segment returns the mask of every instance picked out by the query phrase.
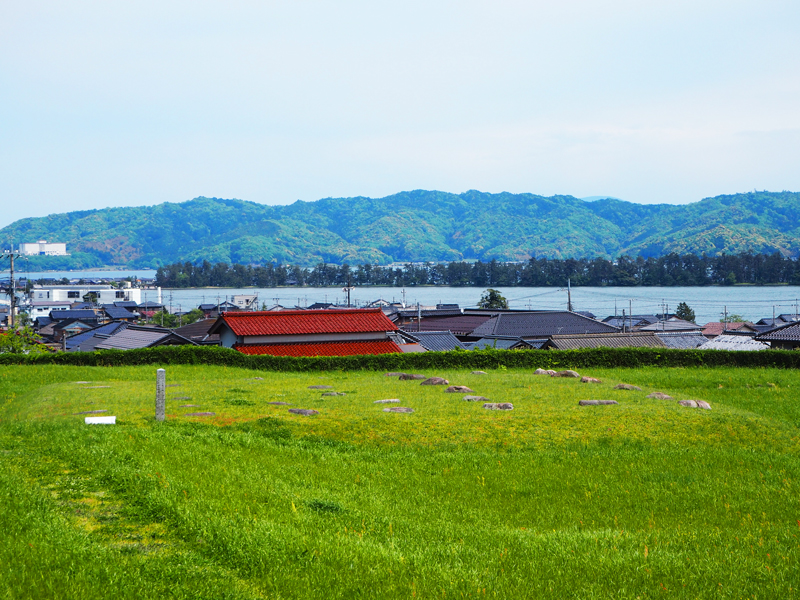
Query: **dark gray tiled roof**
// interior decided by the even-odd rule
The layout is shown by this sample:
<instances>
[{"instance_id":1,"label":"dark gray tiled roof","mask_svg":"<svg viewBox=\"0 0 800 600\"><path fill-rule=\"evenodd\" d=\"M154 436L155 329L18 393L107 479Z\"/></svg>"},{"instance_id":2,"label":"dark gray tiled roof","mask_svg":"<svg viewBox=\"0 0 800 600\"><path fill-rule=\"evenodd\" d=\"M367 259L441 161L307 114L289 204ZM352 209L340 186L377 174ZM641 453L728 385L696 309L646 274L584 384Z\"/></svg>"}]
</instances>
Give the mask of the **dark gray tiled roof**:
<instances>
[{"instance_id":1,"label":"dark gray tiled roof","mask_svg":"<svg viewBox=\"0 0 800 600\"><path fill-rule=\"evenodd\" d=\"M108 317L112 319L132 319L138 317L138 313L133 313L127 309L122 307L109 306L105 306L104 310Z\"/></svg>"},{"instance_id":2,"label":"dark gray tiled roof","mask_svg":"<svg viewBox=\"0 0 800 600\"><path fill-rule=\"evenodd\" d=\"M418 328L422 331L450 331L456 335L471 335L474 329L489 319L490 315L462 315L460 314L456 316L438 317L423 318L421 323L415 322L403 327L404 330L412 334L417 332Z\"/></svg>"},{"instance_id":3,"label":"dark gray tiled roof","mask_svg":"<svg viewBox=\"0 0 800 600\"><path fill-rule=\"evenodd\" d=\"M428 351L450 351L456 348L463 348L461 342L449 331L424 331L420 332L406 332L405 335L416 341Z\"/></svg>"},{"instance_id":4,"label":"dark gray tiled roof","mask_svg":"<svg viewBox=\"0 0 800 600\"><path fill-rule=\"evenodd\" d=\"M551 337L547 343L547 347L564 350L571 349L611 347L619 348L642 347L653 347L662 348L666 346L655 334L635 332L633 333L587 334L565 335L556 335Z\"/></svg>"},{"instance_id":5,"label":"dark gray tiled roof","mask_svg":"<svg viewBox=\"0 0 800 600\"><path fill-rule=\"evenodd\" d=\"M105 340L95 346L96 350L105 349L119 349L123 350L150 347L164 343L168 338L178 343L191 344L195 343L167 329L141 327L135 326L129 326L112 334Z\"/></svg>"},{"instance_id":6,"label":"dark gray tiled roof","mask_svg":"<svg viewBox=\"0 0 800 600\"><path fill-rule=\"evenodd\" d=\"M660 332L665 331L698 331L702 330L702 327L696 324L681 319L673 318L667 321L662 321L639 328L640 331Z\"/></svg>"},{"instance_id":7,"label":"dark gray tiled roof","mask_svg":"<svg viewBox=\"0 0 800 600\"><path fill-rule=\"evenodd\" d=\"M71 309L65 310L51 311L50 318L54 320L60 321L68 319L76 319L84 321L96 321L98 317L94 310L88 309Z\"/></svg>"},{"instance_id":8,"label":"dark gray tiled roof","mask_svg":"<svg viewBox=\"0 0 800 600\"><path fill-rule=\"evenodd\" d=\"M491 318L474 330L472 335L486 337L546 337L563 334L610 333L618 332L617 328L570 311L542 311L523 313L503 313Z\"/></svg>"},{"instance_id":9,"label":"dark gray tiled roof","mask_svg":"<svg viewBox=\"0 0 800 600\"><path fill-rule=\"evenodd\" d=\"M695 349L709 340L699 331L697 332L655 332L655 334L667 347L675 349Z\"/></svg>"},{"instance_id":10,"label":"dark gray tiled roof","mask_svg":"<svg viewBox=\"0 0 800 600\"><path fill-rule=\"evenodd\" d=\"M119 330L127 327L127 323L117 321L109 323L90 329L69 337L66 340L66 347L68 351L73 350L80 350L84 351L83 344L94 338L98 341L106 338L113 333Z\"/></svg>"},{"instance_id":11,"label":"dark gray tiled roof","mask_svg":"<svg viewBox=\"0 0 800 600\"><path fill-rule=\"evenodd\" d=\"M800 341L800 323L788 323L788 324L772 329L764 333L757 335L754 339L758 341Z\"/></svg>"},{"instance_id":12,"label":"dark gray tiled roof","mask_svg":"<svg viewBox=\"0 0 800 600\"><path fill-rule=\"evenodd\" d=\"M198 343L209 344L219 343L220 338L219 334L215 334L209 335L208 332L211 327L217 320L210 317L210 319L202 319L195 322L175 329L174 332L186 338Z\"/></svg>"},{"instance_id":13,"label":"dark gray tiled roof","mask_svg":"<svg viewBox=\"0 0 800 600\"><path fill-rule=\"evenodd\" d=\"M475 350L480 349L510 349L516 346L521 346L527 348L541 349L548 339L530 339L524 340L518 338L483 338L475 342L470 342L469 349Z\"/></svg>"}]
</instances>

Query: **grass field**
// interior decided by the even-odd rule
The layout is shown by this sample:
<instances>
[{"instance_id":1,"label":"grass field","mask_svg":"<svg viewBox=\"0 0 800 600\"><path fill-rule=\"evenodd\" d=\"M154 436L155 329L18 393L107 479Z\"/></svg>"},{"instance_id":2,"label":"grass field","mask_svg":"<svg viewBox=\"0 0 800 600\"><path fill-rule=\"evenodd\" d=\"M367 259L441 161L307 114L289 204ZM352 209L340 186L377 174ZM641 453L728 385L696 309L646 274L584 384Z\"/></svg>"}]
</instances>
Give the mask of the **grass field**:
<instances>
[{"instance_id":1,"label":"grass field","mask_svg":"<svg viewBox=\"0 0 800 600\"><path fill-rule=\"evenodd\" d=\"M440 388L366 372L273 373L218 367L176 366L167 370L167 422L154 422L155 367L6 366L0 372L0 598L800 598L800 372L786 370L684 369L591 370L604 383L588 384L507 368L476 376L467 371L435 372L496 402L513 402L514 411L490 411ZM87 426L81 413L97 409L118 417L115 426ZM393 397L414 414L386 413L373 401ZM678 399L710 401L712 411L680 407ZM615 399L620 405L579 407L580 399ZM309 385L328 385L345 396L324 397ZM317 416L291 415L287 408L312 408ZM643 391L612 390L618 382L639 385ZM652 391L668 392L675 400L647 399ZM214 412L214 416L191 417L191 412Z\"/></svg>"}]
</instances>

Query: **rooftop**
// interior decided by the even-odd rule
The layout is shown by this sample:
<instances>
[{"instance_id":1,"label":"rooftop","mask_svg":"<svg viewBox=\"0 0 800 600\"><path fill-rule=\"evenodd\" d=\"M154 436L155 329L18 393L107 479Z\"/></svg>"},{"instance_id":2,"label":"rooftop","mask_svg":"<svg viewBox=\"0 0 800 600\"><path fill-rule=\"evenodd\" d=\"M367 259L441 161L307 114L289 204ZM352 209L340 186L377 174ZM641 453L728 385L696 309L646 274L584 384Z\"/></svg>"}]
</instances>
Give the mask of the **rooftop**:
<instances>
[{"instance_id":1,"label":"rooftop","mask_svg":"<svg viewBox=\"0 0 800 600\"><path fill-rule=\"evenodd\" d=\"M356 333L396 331L397 327L386 317L380 309L368 309L317 310L313 311L299 310L240 312L223 313L210 329L208 333L219 333L224 322L237 336L292 335L324 333Z\"/></svg>"},{"instance_id":2,"label":"rooftop","mask_svg":"<svg viewBox=\"0 0 800 600\"><path fill-rule=\"evenodd\" d=\"M245 354L254 355L291 356L295 357L312 356L339 356L388 354L401 352L399 346L390 340L370 340L368 341L330 342L316 343L297 343L262 345L235 345L234 349Z\"/></svg>"}]
</instances>

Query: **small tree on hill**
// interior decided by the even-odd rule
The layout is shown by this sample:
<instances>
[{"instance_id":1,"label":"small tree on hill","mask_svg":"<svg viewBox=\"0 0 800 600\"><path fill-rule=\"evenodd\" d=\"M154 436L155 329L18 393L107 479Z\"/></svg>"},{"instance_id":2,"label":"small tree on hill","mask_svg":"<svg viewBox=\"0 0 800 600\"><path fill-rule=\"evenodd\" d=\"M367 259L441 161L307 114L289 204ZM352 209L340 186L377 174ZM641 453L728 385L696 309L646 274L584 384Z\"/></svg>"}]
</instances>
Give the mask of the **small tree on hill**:
<instances>
[{"instance_id":1,"label":"small tree on hill","mask_svg":"<svg viewBox=\"0 0 800 600\"><path fill-rule=\"evenodd\" d=\"M506 298L501 295L499 291L491 288L484 291L478 303L478 308L499 309L508 309L508 302Z\"/></svg>"},{"instance_id":2,"label":"small tree on hill","mask_svg":"<svg viewBox=\"0 0 800 600\"><path fill-rule=\"evenodd\" d=\"M680 302L677 307L676 312L676 316L681 319L686 321L693 322L695 321L695 312L684 302Z\"/></svg>"}]
</instances>

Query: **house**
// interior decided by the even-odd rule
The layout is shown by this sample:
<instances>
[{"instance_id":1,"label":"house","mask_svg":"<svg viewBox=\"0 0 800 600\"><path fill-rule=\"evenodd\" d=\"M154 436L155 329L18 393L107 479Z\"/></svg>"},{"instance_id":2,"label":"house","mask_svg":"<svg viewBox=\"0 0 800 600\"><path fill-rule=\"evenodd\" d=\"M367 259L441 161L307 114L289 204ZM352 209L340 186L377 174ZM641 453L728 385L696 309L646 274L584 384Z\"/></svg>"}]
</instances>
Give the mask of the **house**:
<instances>
[{"instance_id":1,"label":"house","mask_svg":"<svg viewBox=\"0 0 800 600\"><path fill-rule=\"evenodd\" d=\"M463 341L468 340L475 341L482 336L472 337L472 333L476 328L484 323L491 318L491 314L468 315L460 314L449 316L439 316L439 315L427 317L423 314L422 320L408 320L405 324L401 326L402 330L412 334L423 331L449 331L458 337Z\"/></svg>"},{"instance_id":2,"label":"house","mask_svg":"<svg viewBox=\"0 0 800 600\"><path fill-rule=\"evenodd\" d=\"M701 331L702 327L694 323L676 317L672 317L667 320L663 320L649 325L643 326L638 328L638 331L647 332L682 332Z\"/></svg>"},{"instance_id":3,"label":"house","mask_svg":"<svg viewBox=\"0 0 800 600\"><path fill-rule=\"evenodd\" d=\"M567 350L607 347L614 348L647 347L654 348L664 348L665 344L653 333L644 333L640 332L624 333L615 332L610 333L570 334L558 334L550 336L544 345L544 349Z\"/></svg>"},{"instance_id":4,"label":"house","mask_svg":"<svg viewBox=\"0 0 800 600\"><path fill-rule=\"evenodd\" d=\"M778 349L795 350L800 349L800 322L791 322L757 335L753 339L757 341L769 343L770 347L774 349Z\"/></svg>"},{"instance_id":5,"label":"house","mask_svg":"<svg viewBox=\"0 0 800 600\"><path fill-rule=\"evenodd\" d=\"M200 345L220 345L220 338L218 334L209 334L209 330L215 323L217 319L202 319L175 329L174 332Z\"/></svg>"},{"instance_id":6,"label":"house","mask_svg":"<svg viewBox=\"0 0 800 600\"><path fill-rule=\"evenodd\" d=\"M69 310L71 307L71 301L33 301L27 306L27 311L31 320L35 320L40 317L47 317L53 311Z\"/></svg>"},{"instance_id":7,"label":"house","mask_svg":"<svg viewBox=\"0 0 800 600\"><path fill-rule=\"evenodd\" d=\"M116 349L125 350L161 346L184 345L197 345L196 343L181 336L168 329L153 327L145 327L124 323L123 326L95 345L95 350L110 349Z\"/></svg>"},{"instance_id":8,"label":"house","mask_svg":"<svg viewBox=\"0 0 800 600\"><path fill-rule=\"evenodd\" d=\"M231 296L231 304L235 305L238 310L254 310L258 308L258 294L250 295L240 294Z\"/></svg>"},{"instance_id":9,"label":"house","mask_svg":"<svg viewBox=\"0 0 800 600\"><path fill-rule=\"evenodd\" d=\"M111 320L134 322L139 319L140 316L138 312L133 312L127 308L113 305L103 305L102 308L106 316Z\"/></svg>"},{"instance_id":10,"label":"house","mask_svg":"<svg viewBox=\"0 0 800 600\"><path fill-rule=\"evenodd\" d=\"M491 317L472 331L472 336L495 338L509 337L532 338L549 338L555 335L600 334L618 333L619 329L615 327L570 311L535 311L531 312L501 313Z\"/></svg>"},{"instance_id":11,"label":"house","mask_svg":"<svg viewBox=\"0 0 800 600\"><path fill-rule=\"evenodd\" d=\"M449 331L433 331L415 332L411 333L400 331L397 335L400 339L396 340L401 344L418 344L426 351L450 351L456 349L465 349L462 343ZM401 349L405 350L401 345Z\"/></svg>"},{"instance_id":12,"label":"house","mask_svg":"<svg viewBox=\"0 0 800 600\"><path fill-rule=\"evenodd\" d=\"M759 332L754 323L746 322L734 322L730 323L716 322L710 322L703 326L702 333L709 340L713 339L730 331L735 331L738 333L742 333L746 332L751 335L755 335Z\"/></svg>"},{"instance_id":13,"label":"house","mask_svg":"<svg viewBox=\"0 0 800 600\"><path fill-rule=\"evenodd\" d=\"M221 346L233 348L245 354L265 354L287 356L334 356L395 353L401 352L399 346L389 338L389 333L397 331L397 327L378 309L340 309L336 310L299 310L239 312L222 313L207 333L220 335Z\"/></svg>"},{"instance_id":14,"label":"house","mask_svg":"<svg viewBox=\"0 0 800 600\"><path fill-rule=\"evenodd\" d=\"M539 339L529 339L525 340L519 337L495 337L493 338L482 338L473 342L461 342L465 349L470 350L498 349L519 350L542 349L547 342L547 338Z\"/></svg>"},{"instance_id":15,"label":"house","mask_svg":"<svg viewBox=\"0 0 800 600\"><path fill-rule=\"evenodd\" d=\"M713 349L717 350L742 351L758 351L768 349L770 346L766 343L754 340L750 335L719 335L713 339L707 341L698 349L705 350Z\"/></svg>"},{"instance_id":16,"label":"house","mask_svg":"<svg viewBox=\"0 0 800 600\"><path fill-rule=\"evenodd\" d=\"M141 289L130 287L130 282L126 282L127 286L120 289L107 284L46 285L34 285L29 296L32 301L68 301L73 302L82 300L87 297L92 297L97 303L112 303L116 301L141 301Z\"/></svg>"},{"instance_id":17,"label":"house","mask_svg":"<svg viewBox=\"0 0 800 600\"><path fill-rule=\"evenodd\" d=\"M205 318L216 318L221 314L227 312L239 311L240 309L237 305L226 300L225 302L210 304L206 303L200 304L198 308L203 312Z\"/></svg>"},{"instance_id":18,"label":"house","mask_svg":"<svg viewBox=\"0 0 800 600\"><path fill-rule=\"evenodd\" d=\"M666 347L674 349L695 349L709 340L698 330L688 330L686 331L656 331L655 335L664 343Z\"/></svg>"}]
</instances>

